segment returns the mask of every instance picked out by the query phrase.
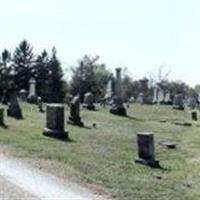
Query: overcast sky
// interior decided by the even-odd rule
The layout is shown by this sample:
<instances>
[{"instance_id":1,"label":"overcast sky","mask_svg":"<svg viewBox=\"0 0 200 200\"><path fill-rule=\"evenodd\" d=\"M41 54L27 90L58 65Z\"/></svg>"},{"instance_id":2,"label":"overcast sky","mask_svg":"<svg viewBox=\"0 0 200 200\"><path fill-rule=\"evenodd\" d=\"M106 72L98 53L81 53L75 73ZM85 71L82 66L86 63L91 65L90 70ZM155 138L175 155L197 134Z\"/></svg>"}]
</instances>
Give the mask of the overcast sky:
<instances>
[{"instance_id":1,"label":"overcast sky","mask_svg":"<svg viewBox=\"0 0 200 200\"><path fill-rule=\"evenodd\" d=\"M23 39L27 39L34 47L35 53L39 52L45 47L48 51L53 46L57 47L59 57L65 68L76 64L77 59L82 57L84 54L97 55L101 57L100 61L107 64L110 69L118 67L127 67L129 71L134 78L142 78L153 71L157 71L159 65L165 64L165 71L171 70L170 78L176 80L183 80L191 85L200 83L200 11L200 0L5 0L0 0L1 9L0 14L0 49L7 48L13 50L16 45Z\"/></svg>"}]
</instances>

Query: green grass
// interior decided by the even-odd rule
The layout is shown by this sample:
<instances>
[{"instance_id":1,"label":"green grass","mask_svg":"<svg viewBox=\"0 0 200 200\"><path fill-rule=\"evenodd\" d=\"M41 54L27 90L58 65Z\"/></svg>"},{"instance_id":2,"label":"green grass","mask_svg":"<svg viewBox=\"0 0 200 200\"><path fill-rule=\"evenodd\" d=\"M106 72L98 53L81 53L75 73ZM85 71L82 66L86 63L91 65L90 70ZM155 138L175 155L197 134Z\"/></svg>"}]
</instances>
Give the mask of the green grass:
<instances>
[{"instance_id":1,"label":"green grass","mask_svg":"<svg viewBox=\"0 0 200 200\"><path fill-rule=\"evenodd\" d=\"M109 114L109 108L104 109L100 107L98 112L87 111L83 110L81 113L82 119L87 126L92 126L93 122L97 124L97 128L88 129L65 125L73 142L64 142L43 136L42 131L45 125L45 114L39 113L35 105L22 104L24 120L17 120L6 117L5 122L8 126L8 129L0 128L0 144L10 151L13 155L31 159L36 162L40 162L46 169L57 173L63 177L69 177L78 182L89 185L92 188L103 194L108 194L112 197L120 200L147 199L199 199L200 197L200 126L200 122L194 122L192 127L175 126L172 122L179 121L191 121L190 116L190 111L175 111L167 106L147 106L133 105L128 110L129 119ZM134 159L137 158L136 133L141 131L146 131L153 132L155 136L156 157L158 158L163 169L155 169L134 163ZM166 149L160 143L166 140L171 140L177 144L177 148L173 150ZM167 123L161 123L160 120L167 120ZM68 115L67 109L65 114Z\"/></svg>"}]
</instances>

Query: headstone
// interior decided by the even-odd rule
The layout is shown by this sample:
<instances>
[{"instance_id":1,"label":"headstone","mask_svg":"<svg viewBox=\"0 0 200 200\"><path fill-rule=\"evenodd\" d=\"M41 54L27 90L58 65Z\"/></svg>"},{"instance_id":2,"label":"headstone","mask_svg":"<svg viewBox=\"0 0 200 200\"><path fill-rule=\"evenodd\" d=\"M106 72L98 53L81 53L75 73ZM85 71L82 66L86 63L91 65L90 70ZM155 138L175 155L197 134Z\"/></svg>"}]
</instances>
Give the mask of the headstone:
<instances>
[{"instance_id":1,"label":"headstone","mask_svg":"<svg viewBox=\"0 0 200 200\"><path fill-rule=\"evenodd\" d=\"M39 112L44 113L45 112L43 106L43 102L41 97L38 97L37 99L37 103Z\"/></svg>"},{"instance_id":2,"label":"headstone","mask_svg":"<svg viewBox=\"0 0 200 200\"><path fill-rule=\"evenodd\" d=\"M110 113L118 115L125 116L127 115L126 109L124 107L122 97L121 79L121 68L116 68L116 72L115 89L115 96L113 97L112 108L110 109Z\"/></svg>"},{"instance_id":3,"label":"headstone","mask_svg":"<svg viewBox=\"0 0 200 200\"><path fill-rule=\"evenodd\" d=\"M70 104L70 113L69 120L66 122L70 124L79 126L83 127L84 125L82 121L81 122L80 111L80 100L79 95L76 95L72 100Z\"/></svg>"},{"instance_id":4,"label":"headstone","mask_svg":"<svg viewBox=\"0 0 200 200\"><path fill-rule=\"evenodd\" d=\"M29 89L28 102L31 103L37 103L36 87L36 80L33 78L32 77L29 81Z\"/></svg>"},{"instance_id":5,"label":"headstone","mask_svg":"<svg viewBox=\"0 0 200 200\"><path fill-rule=\"evenodd\" d=\"M169 91L167 91L165 95L164 102L166 104L172 104L171 95Z\"/></svg>"},{"instance_id":6,"label":"headstone","mask_svg":"<svg viewBox=\"0 0 200 200\"><path fill-rule=\"evenodd\" d=\"M161 88L159 88L158 93L158 103L160 104L164 103L165 93L164 95L164 90Z\"/></svg>"},{"instance_id":7,"label":"headstone","mask_svg":"<svg viewBox=\"0 0 200 200\"><path fill-rule=\"evenodd\" d=\"M22 112L18 102L17 95L16 91L15 90L11 90L13 91L10 91L9 97L9 101L8 105L7 114L8 116L13 117L17 119L23 119Z\"/></svg>"},{"instance_id":8,"label":"headstone","mask_svg":"<svg viewBox=\"0 0 200 200\"><path fill-rule=\"evenodd\" d=\"M192 117L192 121L193 120L197 121L198 120L197 113L196 111L195 111L191 113Z\"/></svg>"},{"instance_id":9,"label":"headstone","mask_svg":"<svg viewBox=\"0 0 200 200\"><path fill-rule=\"evenodd\" d=\"M158 87L154 87L153 90L153 101L152 102L153 104L157 104L158 102L158 89L159 91Z\"/></svg>"},{"instance_id":10,"label":"headstone","mask_svg":"<svg viewBox=\"0 0 200 200\"><path fill-rule=\"evenodd\" d=\"M28 101L27 100L27 91L23 89L22 88L19 92L19 96L21 101L24 102Z\"/></svg>"},{"instance_id":11,"label":"headstone","mask_svg":"<svg viewBox=\"0 0 200 200\"><path fill-rule=\"evenodd\" d=\"M0 126L4 126L4 108L0 108Z\"/></svg>"},{"instance_id":12,"label":"headstone","mask_svg":"<svg viewBox=\"0 0 200 200\"><path fill-rule=\"evenodd\" d=\"M160 165L158 160L155 160L154 143L154 135L151 133L138 133L137 136L138 154L138 159L135 160L136 163L139 163L152 166L153 167Z\"/></svg>"},{"instance_id":13,"label":"headstone","mask_svg":"<svg viewBox=\"0 0 200 200\"><path fill-rule=\"evenodd\" d=\"M60 104L49 104L47 105L46 116L46 128L44 128L43 133L43 135L57 138L62 139L68 139L68 132L65 132L64 123L64 105Z\"/></svg>"},{"instance_id":14,"label":"headstone","mask_svg":"<svg viewBox=\"0 0 200 200\"><path fill-rule=\"evenodd\" d=\"M129 102L130 103L132 104L135 103L135 99L132 95L132 97L130 97Z\"/></svg>"},{"instance_id":15,"label":"headstone","mask_svg":"<svg viewBox=\"0 0 200 200\"><path fill-rule=\"evenodd\" d=\"M197 107L197 101L194 97L190 97L188 100L188 104L189 108L194 109Z\"/></svg>"},{"instance_id":16,"label":"headstone","mask_svg":"<svg viewBox=\"0 0 200 200\"><path fill-rule=\"evenodd\" d=\"M87 92L84 96L84 102L83 107L89 110L95 110L94 100L94 96L91 92Z\"/></svg>"},{"instance_id":17,"label":"headstone","mask_svg":"<svg viewBox=\"0 0 200 200\"><path fill-rule=\"evenodd\" d=\"M182 110L184 110L184 106L183 95L181 94L177 94L174 96L173 105L173 109Z\"/></svg>"},{"instance_id":18,"label":"headstone","mask_svg":"<svg viewBox=\"0 0 200 200\"><path fill-rule=\"evenodd\" d=\"M108 102L113 96L113 86L112 88L113 83L112 79L110 80L109 81L106 88L106 93L104 97Z\"/></svg>"}]
</instances>

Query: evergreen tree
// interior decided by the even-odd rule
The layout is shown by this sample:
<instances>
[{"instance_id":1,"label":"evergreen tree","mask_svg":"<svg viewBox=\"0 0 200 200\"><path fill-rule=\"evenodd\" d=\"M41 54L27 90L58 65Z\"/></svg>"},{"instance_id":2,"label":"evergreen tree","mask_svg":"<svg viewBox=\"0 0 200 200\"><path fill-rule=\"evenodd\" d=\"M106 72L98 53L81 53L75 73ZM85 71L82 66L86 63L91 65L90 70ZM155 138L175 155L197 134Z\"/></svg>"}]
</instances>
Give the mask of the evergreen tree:
<instances>
[{"instance_id":1,"label":"evergreen tree","mask_svg":"<svg viewBox=\"0 0 200 200\"><path fill-rule=\"evenodd\" d=\"M50 102L63 102L64 96L65 98L64 83L65 85L63 78L63 73L60 62L57 57L57 54L55 46L54 48L53 46L52 53L50 60L48 64L48 78L47 82L48 86L48 90L47 101Z\"/></svg>"},{"instance_id":2,"label":"evergreen tree","mask_svg":"<svg viewBox=\"0 0 200 200\"><path fill-rule=\"evenodd\" d=\"M14 53L13 60L14 68L16 75L16 84L20 90L21 88L28 90L29 86L29 80L34 74L34 60L33 47L25 40L23 40L15 50Z\"/></svg>"},{"instance_id":3,"label":"evergreen tree","mask_svg":"<svg viewBox=\"0 0 200 200\"><path fill-rule=\"evenodd\" d=\"M34 76L36 80L37 83L36 88L38 96L42 97L42 98L45 102L47 99L48 91L48 84L49 68L48 69L49 65L50 59L48 54L46 50L42 50L44 51L39 55L37 56L34 68Z\"/></svg>"}]
</instances>

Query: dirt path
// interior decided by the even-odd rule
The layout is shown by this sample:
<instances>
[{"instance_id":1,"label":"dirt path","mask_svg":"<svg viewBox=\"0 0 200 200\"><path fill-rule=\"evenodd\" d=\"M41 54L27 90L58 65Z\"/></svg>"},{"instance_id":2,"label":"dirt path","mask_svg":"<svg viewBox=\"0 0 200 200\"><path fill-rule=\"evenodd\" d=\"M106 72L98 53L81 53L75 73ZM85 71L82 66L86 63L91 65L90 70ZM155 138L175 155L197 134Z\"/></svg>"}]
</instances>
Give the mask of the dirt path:
<instances>
[{"instance_id":1,"label":"dirt path","mask_svg":"<svg viewBox=\"0 0 200 200\"><path fill-rule=\"evenodd\" d=\"M17 200L22 199L39 200L37 199L52 200L103 200L104 198L94 194L89 190L73 183L58 179L58 178L47 173L40 171L17 159L11 158L7 156L0 154L0 199L4 200L11 199L15 199Z\"/></svg>"}]
</instances>

